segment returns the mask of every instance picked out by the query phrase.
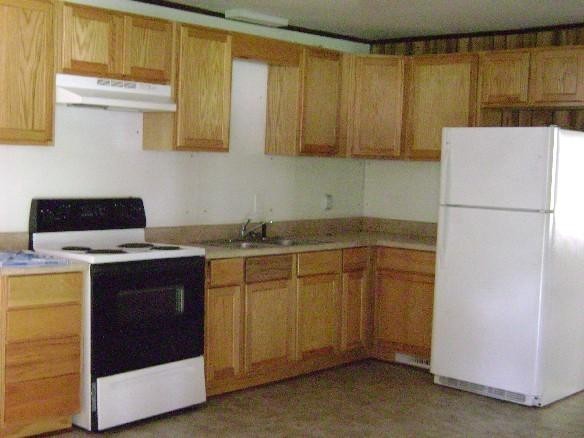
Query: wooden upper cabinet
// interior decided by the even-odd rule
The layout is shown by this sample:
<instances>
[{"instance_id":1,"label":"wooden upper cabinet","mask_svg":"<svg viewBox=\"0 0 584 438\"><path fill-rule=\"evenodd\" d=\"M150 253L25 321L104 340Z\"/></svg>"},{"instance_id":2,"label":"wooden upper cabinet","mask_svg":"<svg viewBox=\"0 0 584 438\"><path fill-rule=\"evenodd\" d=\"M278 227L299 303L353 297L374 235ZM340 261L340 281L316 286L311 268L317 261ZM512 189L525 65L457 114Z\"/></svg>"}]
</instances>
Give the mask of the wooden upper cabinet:
<instances>
[{"instance_id":1,"label":"wooden upper cabinet","mask_svg":"<svg viewBox=\"0 0 584 438\"><path fill-rule=\"evenodd\" d=\"M165 20L139 16L80 5L64 4L62 8L62 20L61 63L62 71L68 73L130 79L140 81L167 83L171 81L173 48L173 23Z\"/></svg>"},{"instance_id":2,"label":"wooden upper cabinet","mask_svg":"<svg viewBox=\"0 0 584 438\"><path fill-rule=\"evenodd\" d=\"M0 41L0 142L8 144L49 144L53 137L54 62L53 55L53 6L51 2L31 0L16 1L12 0L0 0L0 26L2 33Z\"/></svg>"},{"instance_id":3,"label":"wooden upper cabinet","mask_svg":"<svg viewBox=\"0 0 584 438\"><path fill-rule=\"evenodd\" d=\"M372 157L395 158L400 157L401 143L401 128L403 93L403 58L398 56L371 56L355 56L353 86L354 94L349 109L347 138L351 149L351 155L359 157Z\"/></svg>"},{"instance_id":4,"label":"wooden upper cabinet","mask_svg":"<svg viewBox=\"0 0 584 438\"><path fill-rule=\"evenodd\" d=\"M489 52L481 53L480 58L480 76L481 80L480 89L481 96L480 100L482 105L503 106L517 106L528 104L528 90L529 76L530 50L519 50L517 51Z\"/></svg>"},{"instance_id":5,"label":"wooden upper cabinet","mask_svg":"<svg viewBox=\"0 0 584 438\"><path fill-rule=\"evenodd\" d=\"M63 25L62 52L62 70L67 73L74 73L113 77L121 77L122 73L123 41L123 29L124 21L122 13L78 5L64 4L62 14Z\"/></svg>"},{"instance_id":6,"label":"wooden upper cabinet","mask_svg":"<svg viewBox=\"0 0 584 438\"><path fill-rule=\"evenodd\" d=\"M128 15L124 17L124 52L123 71L124 75L142 81L167 83L171 81L173 46L173 24L168 21Z\"/></svg>"},{"instance_id":7,"label":"wooden upper cabinet","mask_svg":"<svg viewBox=\"0 0 584 438\"><path fill-rule=\"evenodd\" d=\"M300 148L300 153L308 155L334 155L339 151L338 134L341 74L341 53L325 50L308 48L304 50L302 61L303 74L302 93L302 124Z\"/></svg>"},{"instance_id":8,"label":"wooden upper cabinet","mask_svg":"<svg viewBox=\"0 0 584 438\"><path fill-rule=\"evenodd\" d=\"M406 68L406 88L404 124L404 134L405 156L412 159L439 160L441 151L442 127L463 127L475 125L476 109L476 94L478 59L476 55L441 55L408 57Z\"/></svg>"},{"instance_id":9,"label":"wooden upper cabinet","mask_svg":"<svg viewBox=\"0 0 584 438\"><path fill-rule=\"evenodd\" d=\"M268 75L265 153L268 154L293 156L298 155L300 140L299 120L301 116L300 111L300 67L288 65L269 65Z\"/></svg>"},{"instance_id":10,"label":"wooden upper cabinet","mask_svg":"<svg viewBox=\"0 0 584 438\"><path fill-rule=\"evenodd\" d=\"M536 50L532 56L530 91L530 100L533 104L584 103L584 47L577 48L568 48L541 50Z\"/></svg>"},{"instance_id":11,"label":"wooden upper cabinet","mask_svg":"<svg viewBox=\"0 0 584 438\"><path fill-rule=\"evenodd\" d=\"M179 33L179 51L177 95L177 149L219 151L228 151L231 77L231 36L225 32L209 30L187 25L181 25Z\"/></svg>"}]
</instances>

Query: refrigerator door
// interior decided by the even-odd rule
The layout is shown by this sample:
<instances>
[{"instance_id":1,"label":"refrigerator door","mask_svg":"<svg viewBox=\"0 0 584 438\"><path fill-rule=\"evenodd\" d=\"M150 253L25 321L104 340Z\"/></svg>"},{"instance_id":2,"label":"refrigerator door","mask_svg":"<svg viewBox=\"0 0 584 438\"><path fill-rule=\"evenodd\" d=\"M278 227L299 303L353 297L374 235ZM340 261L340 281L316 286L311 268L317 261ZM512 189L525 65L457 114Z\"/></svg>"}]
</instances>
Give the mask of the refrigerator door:
<instances>
[{"instance_id":1,"label":"refrigerator door","mask_svg":"<svg viewBox=\"0 0 584 438\"><path fill-rule=\"evenodd\" d=\"M549 214L530 212L448 207L440 207L436 280L431 358L431 372L438 375L523 394L534 394L536 390L540 301L543 265L543 251Z\"/></svg>"},{"instance_id":2,"label":"refrigerator door","mask_svg":"<svg viewBox=\"0 0 584 438\"><path fill-rule=\"evenodd\" d=\"M444 128L443 134L440 205L452 205L523 210L546 211L553 210L553 197L555 166L555 147L558 128L550 127L541 128Z\"/></svg>"}]
</instances>

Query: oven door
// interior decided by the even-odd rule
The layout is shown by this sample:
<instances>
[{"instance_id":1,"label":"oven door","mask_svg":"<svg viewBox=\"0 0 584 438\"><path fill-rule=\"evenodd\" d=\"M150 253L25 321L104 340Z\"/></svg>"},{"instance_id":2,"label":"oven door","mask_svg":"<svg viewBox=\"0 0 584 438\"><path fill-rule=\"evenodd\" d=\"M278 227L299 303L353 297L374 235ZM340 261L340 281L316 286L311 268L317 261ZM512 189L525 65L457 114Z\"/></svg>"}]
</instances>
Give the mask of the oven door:
<instances>
[{"instance_id":1,"label":"oven door","mask_svg":"<svg viewBox=\"0 0 584 438\"><path fill-rule=\"evenodd\" d=\"M91 265L91 370L93 379L203 355L204 257L187 257Z\"/></svg>"}]
</instances>

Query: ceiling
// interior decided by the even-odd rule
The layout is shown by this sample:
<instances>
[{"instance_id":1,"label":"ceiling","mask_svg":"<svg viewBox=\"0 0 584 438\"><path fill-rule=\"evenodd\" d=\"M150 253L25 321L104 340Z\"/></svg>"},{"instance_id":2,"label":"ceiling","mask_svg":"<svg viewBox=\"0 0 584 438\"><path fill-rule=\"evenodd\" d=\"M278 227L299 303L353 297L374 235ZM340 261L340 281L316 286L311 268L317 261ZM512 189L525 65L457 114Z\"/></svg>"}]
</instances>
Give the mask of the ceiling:
<instances>
[{"instance_id":1,"label":"ceiling","mask_svg":"<svg viewBox=\"0 0 584 438\"><path fill-rule=\"evenodd\" d=\"M172 2L221 13L228 9L243 8L254 12L287 18L290 26L298 27L356 38L370 40L490 31L513 30L584 22L584 0L578 0L172 0Z\"/></svg>"}]
</instances>

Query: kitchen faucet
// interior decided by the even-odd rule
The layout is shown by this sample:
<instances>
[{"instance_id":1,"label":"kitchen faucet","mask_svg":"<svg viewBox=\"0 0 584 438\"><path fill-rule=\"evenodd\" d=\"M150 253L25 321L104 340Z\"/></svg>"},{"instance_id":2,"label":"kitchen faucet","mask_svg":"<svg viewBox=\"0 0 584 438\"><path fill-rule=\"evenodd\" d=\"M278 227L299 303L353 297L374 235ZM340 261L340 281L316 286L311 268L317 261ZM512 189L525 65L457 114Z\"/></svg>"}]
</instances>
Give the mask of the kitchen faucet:
<instances>
[{"instance_id":1,"label":"kitchen faucet","mask_svg":"<svg viewBox=\"0 0 584 438\"><path fill-rule=\"evenodd\" d=\"M266 225L272 223L272 220L268 221L264 221L256 225L249 229L247 229L252 219L248 219L242 223L240 229L240 239L244 239L249 238L256 237L254 231L260 228L262 229L261 234L262 238L266 237Z\"/></svg>"}]
</instances>

